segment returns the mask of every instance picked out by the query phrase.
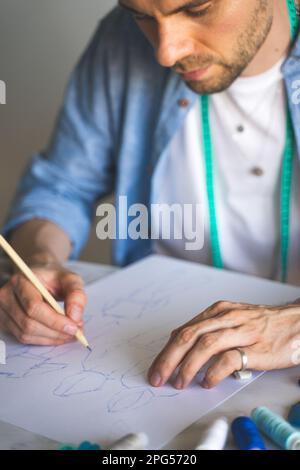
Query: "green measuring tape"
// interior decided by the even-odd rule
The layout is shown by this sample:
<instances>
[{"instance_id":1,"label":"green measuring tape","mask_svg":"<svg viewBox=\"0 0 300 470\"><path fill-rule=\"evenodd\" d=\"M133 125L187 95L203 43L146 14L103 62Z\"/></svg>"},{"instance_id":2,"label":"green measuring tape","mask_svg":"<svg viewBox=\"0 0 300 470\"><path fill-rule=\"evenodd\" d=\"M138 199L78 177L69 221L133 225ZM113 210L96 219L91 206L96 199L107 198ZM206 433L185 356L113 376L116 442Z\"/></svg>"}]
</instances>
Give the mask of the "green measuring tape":
<instances>
[{"instance_id":1,"label":"green measuring tape","mask_svg":"<svg viewBox=\"0 0 300 470\"><path fill-rule=\"evenodd\" d=\"M283 157L281 181L280 226L281 224L281 248L280 252L281 260L281 281L286 283L287 277L288 251L289 247L290 209L294 148L294 132L290 112L287 104L286 113L286 139ZM221 253L216 212L214 184L213 149L209 112L209 98L206 94L201 97L201 108L205 164L206 182L210 224L210 233L213 265L218 268L224 267ZM297 36L298 28L298 17L295 5L294 0L286 0L290 19L292 41L294 42Z\"/></svg>"}]
</instances>

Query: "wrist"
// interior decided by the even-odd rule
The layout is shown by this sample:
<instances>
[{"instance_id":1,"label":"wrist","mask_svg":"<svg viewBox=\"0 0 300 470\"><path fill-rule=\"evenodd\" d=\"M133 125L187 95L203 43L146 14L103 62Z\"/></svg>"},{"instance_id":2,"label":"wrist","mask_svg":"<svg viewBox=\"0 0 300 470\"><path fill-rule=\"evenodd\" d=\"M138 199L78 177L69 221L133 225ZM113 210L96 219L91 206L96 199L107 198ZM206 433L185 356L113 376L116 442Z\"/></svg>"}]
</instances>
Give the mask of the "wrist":
<instances>
[{"instance_id":1,"label":"wrist","mask_svg":"<svg viewBox=\"0 0 300 470\"><path fill-rule=\"evenodd\" d=\"M66 233L54 224L46 220L38 219L34 219L25 223L15 230L11 235L10 242L12 246L27 264L36 264L45 266L51 264L62 265L69 258L71 251L71 243Z\"/></svg>"}]
</instances>

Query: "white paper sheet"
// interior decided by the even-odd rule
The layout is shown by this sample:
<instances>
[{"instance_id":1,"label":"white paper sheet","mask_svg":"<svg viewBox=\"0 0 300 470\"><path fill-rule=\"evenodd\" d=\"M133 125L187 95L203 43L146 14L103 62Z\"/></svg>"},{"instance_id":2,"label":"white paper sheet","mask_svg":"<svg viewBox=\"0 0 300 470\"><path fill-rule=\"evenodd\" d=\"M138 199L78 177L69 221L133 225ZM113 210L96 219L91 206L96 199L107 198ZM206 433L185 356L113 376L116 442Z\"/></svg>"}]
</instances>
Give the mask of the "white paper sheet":
<instances>
[{"instance_id":1,"label":"white paper sheet","mask_svg":"<svg viewBox=\"0 0 300 470\"><path fill-rule=\"evenodd\" d=\"M199 387L197 380L187 390L177 391L169 385L156 389L148 385L146 378L146 371L153 358L165 343L171 330L193 317L213 302L221 299L245 301L255 303L279 304L299 298L299 288L283 285L158 256L152 256L87 288L89 302L86 314L86 334L93 349L92 353L85 351L79 343L56 348L22 346L7 338L7 365L0 367L0 419L62 442L79 442L86 439L105 445L129 432L145 431L150 437L150 449L159 448L189 425L245 386L231 377L215 389L208 391Z\"/></svg>"}]
</instances>

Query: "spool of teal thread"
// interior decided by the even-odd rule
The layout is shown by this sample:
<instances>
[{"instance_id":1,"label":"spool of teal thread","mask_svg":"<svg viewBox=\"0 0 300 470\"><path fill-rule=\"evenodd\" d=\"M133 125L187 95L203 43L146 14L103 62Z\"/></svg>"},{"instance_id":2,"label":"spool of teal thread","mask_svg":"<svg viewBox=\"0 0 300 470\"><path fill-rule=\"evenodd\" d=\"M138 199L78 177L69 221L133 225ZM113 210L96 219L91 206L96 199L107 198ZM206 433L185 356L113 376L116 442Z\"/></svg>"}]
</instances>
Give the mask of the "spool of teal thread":
<instances>
[{"instance_id":1,"label":"spool of teal thread","mask_svg":"<svg viewBox=\"0 0 300 470\"><path fill-rule=\"evenodd\" d=\"M293 427L285 420L280 416L274 413L266 407L258 407L251 412L251 417L261 431L282 448L288 450L300 450L300 432Z\"/></svg>"},{"instance_id":2,"label":"spool of teal thread","mask_svg":"<svg viewBox=\"0 0 300 470\"><path fill-rule=\"evenodd\" d=\"M58 450L63 451L72 451L77 450L77 446L72 444L65 443L60 446Z\"/></svg>"},{"instance_id":3,"label":"spool of teal thread","mask_svg":"<svg viewBox=\"0 0 300 470\"><path fill-rule=\"evenodd\" d=\"M79 444L80 445L67 444L63 444L59 449L59 450L68 451L72 450L89 451L101 450L101 448L98 444L94 444L88 441L84 441Z\"/></svg>"}]
</instances>

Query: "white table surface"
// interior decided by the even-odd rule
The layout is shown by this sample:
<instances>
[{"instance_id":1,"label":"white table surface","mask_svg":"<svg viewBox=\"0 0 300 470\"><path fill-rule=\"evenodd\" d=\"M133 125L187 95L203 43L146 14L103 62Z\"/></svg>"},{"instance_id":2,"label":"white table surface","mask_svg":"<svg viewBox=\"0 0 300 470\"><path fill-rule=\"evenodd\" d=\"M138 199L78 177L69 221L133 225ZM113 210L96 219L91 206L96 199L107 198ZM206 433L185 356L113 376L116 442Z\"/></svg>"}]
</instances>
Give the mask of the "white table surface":
<instances>
[{"instance_id":1,"label":"white table surface","mask_svg":"<svg viewBox=\"0 0 300 470\"><path fill-rule=\"evenodd\" d=\"M265 374L241 391L201 419L185 430L163 448L171 450L182 450L193 449L197 443L198 437L201 433L202 429L206 427L216 418L222 416L226 416L230 422L236 417L242 415L249 415L253 408L264 405L276 412L286 417L289 409L293 404L300 400L300 388L297 381L300 377L300 366L295 368L270 372ZM44 437L19 428L13 425L6 423L0 421L0 450L19 449L32 449L36 450L57 449L59 444ZM87 263L70 263L73 270L80 273L85 280L87 284L110 274L114 272L115 268L108 266L99 265ZM232 441L230 434L226 448L230 449L234 448ZM268 440L266 441L268 449L277 449Z\"/></svg>"}]
</instances>

